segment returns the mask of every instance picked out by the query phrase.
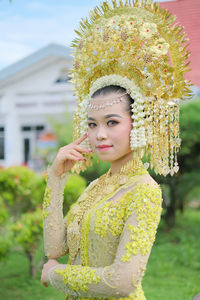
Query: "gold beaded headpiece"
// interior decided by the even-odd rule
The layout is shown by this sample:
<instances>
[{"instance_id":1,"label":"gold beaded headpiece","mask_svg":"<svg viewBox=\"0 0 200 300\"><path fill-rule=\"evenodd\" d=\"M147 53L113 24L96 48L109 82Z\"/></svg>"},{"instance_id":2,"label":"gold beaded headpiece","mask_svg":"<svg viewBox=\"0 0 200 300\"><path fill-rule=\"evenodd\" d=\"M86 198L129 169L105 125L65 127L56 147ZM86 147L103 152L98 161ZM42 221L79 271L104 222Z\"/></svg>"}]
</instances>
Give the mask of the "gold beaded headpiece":
<instances>
[{"instance_id":1,"label":"gold beaded headpiece","mask_svg":"<svg viewBox=\"0 0 200 300\"><path fill-rule=\"evenodd\" d=\"M130 144L135 156L140 158L146 153L150 158L150 167L154 168L155 172L166 176L169 172L172 175L178 171L177 154L181 141L179 137L179 101L191 96L190 83L184 79L184 73L188 71L188 63L189 52L186 47L188 41L182 27L174 23L175 19L168 11L161 8L158 3L154 3L150 0L143 0L121 1L112 0L112 5L106 1L89 13L90 19L82 19L79 30L75 30L78 36L72 43L74 50L74 63L71 73L78 104L74 117L74 139L79 138L87 129L87 110L92 96L98 89L111 85L116 85L126 89L134 101L132 105L133 121L133 126L130 137ZM77 163L74 167L74 171L79 172L92 164L92 154L88 154L86 162Z\"/></svg>"}]
</instances>

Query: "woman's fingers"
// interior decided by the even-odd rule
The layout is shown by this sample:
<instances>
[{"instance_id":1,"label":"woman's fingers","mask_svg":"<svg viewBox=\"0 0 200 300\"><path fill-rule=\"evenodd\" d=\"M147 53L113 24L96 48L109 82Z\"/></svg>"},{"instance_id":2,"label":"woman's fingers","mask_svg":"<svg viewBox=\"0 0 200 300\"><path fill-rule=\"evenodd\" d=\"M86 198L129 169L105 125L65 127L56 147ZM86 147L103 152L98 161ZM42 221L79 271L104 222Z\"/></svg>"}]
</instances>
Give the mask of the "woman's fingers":
<instances>
[{"instance_id":1,"label":"woman's fingers","mask_svg":"<svg viewBox=\"0 0 200 300\"><path fill-rule=\"evenodd\" d=\"M62 159L63 161L67 159L78 160L78 161L82 160L86 160L84 156L81 154L85 152L85 153L92 152L92 150L89 150L83 147L76 145L74 147L70 149L68 153L66 155L63 151L63 157Z\"/></svg>"},{"instance_id":2,"label":"woman's fingers","mask_svg":"<svg viewBox=\"0 0 200 300\"><path fill-rule=\"evenodd\" d=\"M89 152L89 153L93 151L91 150L79 145L75 145L74 148L76 150L81 153L84 152Z\"/></svg>"},{"instance_id":3,"label":"woman's fingers","mask_svg":"<svg viewBox=\"0 0 200 300\"><path fill-rule=\"evenodd\" d=\"M56 157L52 165L52 167L56 176L60 177L63 173L71 169L76 161L86 161L85 157L81 154L85 153L92 152L92 150L90 150L80 145L81 142L87 137L87 133L75 141L68 145L64 146L60 148Z\"/></svg>"},{"instance_id":4,"label":"woman's fingers","mask_svg":"<svg viewBox=\"0 0 200 300\"><path fill-rule=\"evenodd\" d=\"M73 143L78 145L87 138L88 134L86 132L85 134L73 142Z\"/></svg>"},{"instance_id":5,"label":"woman's fingers","mask_svg":"<svg viewBox=\"0 0 200 300\"><path fill-rule=\"evenodd\" d=\"M82 160L85 158L81 156L79 157L75 152L74 154L71 150L71 153L66 157L68 158L64 159L64 161L66 160L70 160L77 161Z\"/></svg>"},{"instance_id":6,"label":"woman's fingers","mask_svg":"<svg viewBox=\"0 0 200 300\"><path fill-rule=\"evenodd\" d=\"M74 149L73 148L70 152L70 155L73 155L76 159L77 160L85 160L84 156L80 153Z\"/></svg>"}]
</instances>

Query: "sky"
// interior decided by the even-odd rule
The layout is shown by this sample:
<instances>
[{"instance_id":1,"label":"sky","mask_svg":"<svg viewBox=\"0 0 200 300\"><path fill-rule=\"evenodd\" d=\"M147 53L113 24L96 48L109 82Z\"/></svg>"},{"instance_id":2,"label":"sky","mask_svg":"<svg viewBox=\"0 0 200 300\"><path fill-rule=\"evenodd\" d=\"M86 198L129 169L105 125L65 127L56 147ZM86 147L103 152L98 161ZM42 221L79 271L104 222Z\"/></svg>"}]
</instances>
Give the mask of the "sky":
<instances>
[{"instance_id":1,"label":"sky","mask_svg":"<svg viewBox=\"0 0 200 300\"><path fill-rule=\"evenodd\" d=\"M71 42L75 37L74 29L77 28L82 17L88 16L88 11L103 1L97 0L27 0L12 0L11 4L9 0L0 0L0 70L1 70L13 63L29 55L50 43L57 43L69 47ZM160 2L167 1L165 0L160 0Z\"/></svg>"}]
</instances>

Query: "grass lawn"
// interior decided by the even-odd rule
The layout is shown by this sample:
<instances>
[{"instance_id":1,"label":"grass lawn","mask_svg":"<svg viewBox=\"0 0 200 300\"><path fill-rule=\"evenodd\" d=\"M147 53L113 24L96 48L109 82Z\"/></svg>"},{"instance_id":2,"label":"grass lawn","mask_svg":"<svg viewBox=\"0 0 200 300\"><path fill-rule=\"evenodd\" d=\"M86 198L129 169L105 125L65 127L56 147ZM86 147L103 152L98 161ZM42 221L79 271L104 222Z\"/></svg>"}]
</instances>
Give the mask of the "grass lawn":
<instances>
[{"instance_id":1,"label":"grass lawn","mask_svg":"<svg viewBox=\"0 0 200 300\"><path fill-rule=\"evenodd\" d=\"M200 210L188 210L183 215L177 214L177 224L171 231L167 232L164 227L164 223L161 222L157 233L157 237L149 259L146 272L143 281L143 287L147 300L192 300L194 296L200 292Z\"/></svg>"},{"instance_id":2,"label":"grass lawn","mask_svg":"<svg viewBox=\"0 0 200 300\"><path fill-rule=\"evenodd\" d=\"M200 211L188 209L183 216L178 214L176 226L168 233L165 229L162 221L160 224L155 244L154 244L143 281L143 287L147 300L191 300L196 294L200 293ZM11 300L65 300L65 295L50 287L44 288L40 283L40 271L37 276L34 280L29 277L28 270L29 266L26 257L19 253L12 253L6 262L0 264L0 299ZM39 260L42 254L42 246L37 255L37 260ZM66 263L66 256L58 260L61 263Z\"/></svg>"}]
</instances>

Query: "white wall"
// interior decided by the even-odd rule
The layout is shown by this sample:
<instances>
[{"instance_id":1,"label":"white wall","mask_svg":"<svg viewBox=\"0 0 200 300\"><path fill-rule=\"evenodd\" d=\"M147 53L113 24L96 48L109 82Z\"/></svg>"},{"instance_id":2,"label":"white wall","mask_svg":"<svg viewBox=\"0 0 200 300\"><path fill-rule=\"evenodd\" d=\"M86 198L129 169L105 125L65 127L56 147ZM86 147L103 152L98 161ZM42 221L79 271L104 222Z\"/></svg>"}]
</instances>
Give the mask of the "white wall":
<instances>
[{"instance_id":1,"label":"white wall","mask_svg":"<svg viewBox=\"0 0 200 300\"><path fill-rule=\"evenodd\" d=\"M5 161L0 161L0 165L8 166L15 164L21 164L23 161L23 138L30 136L32 146L31 151L34 152L35 142L34 132L21 132L21 126L44 125L47 129L48 125L46 117L48 115L60 115L67 109L73 112L75 107L75 101L73 94L71 83L55 83L55 81L60 75L63 68L71 69L71 61L67 61L65 58L55 57L52 56L45 59L41 62L34 65L17 74L0 88L0 95L3 95L0 99L0 125L5 127Z\"/></svg>"}]
</instances>

